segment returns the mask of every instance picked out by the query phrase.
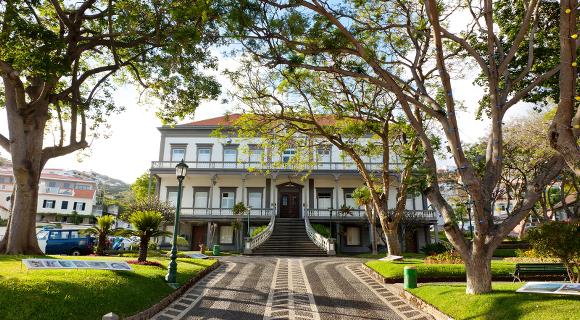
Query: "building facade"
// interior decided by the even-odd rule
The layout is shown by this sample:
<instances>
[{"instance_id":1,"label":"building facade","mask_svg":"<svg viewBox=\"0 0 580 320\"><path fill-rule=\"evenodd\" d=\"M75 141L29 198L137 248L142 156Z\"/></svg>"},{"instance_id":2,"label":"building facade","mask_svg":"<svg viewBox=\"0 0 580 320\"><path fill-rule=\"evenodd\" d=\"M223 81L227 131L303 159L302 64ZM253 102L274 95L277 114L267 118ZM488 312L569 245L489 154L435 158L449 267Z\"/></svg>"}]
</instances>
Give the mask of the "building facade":
<instances>
[{"instance_id":1,"label":"building facade","mask_svg":"<svg viewBox=\"0 0 580 320\"><path fill-rule=\"evenodd\" d=\"M97 184L95 181L77 177L65 170L57 169L44 169L40 178L37 211L37 222L50 222L81 223L86 224L93 223L96 216L100 216L102 212L97 190ZM11 198L14 187L14 180L11 167L4 167L0 169L0 207L11 208Z\"/></svg>"},{"instance_id":2,"label":"building facade","mask_svg":"<svg viewBox=\"0 0 580 320\"><path fill-rule=\"evenodd\" d=\"M289 164L291 157L295 156L296 150L288 149L277 155L265 155L259 139L219 138L212 136L212 132L221 127L229 127L236 114L176 126L158 128L161 133L159 160L152 162L151 175L156 181L156 194L160 200L176 203L178 192L178 182L175 175L175 166L183 159L189 167L187 176L183 182L180 224L180 232L190 243L192 249L197 250L200 244L220 244L225 251L243 248L243 237L239 236L236 227L246 237L256 227L267 225L274 214L277 218L304 220L306 216L312 225L320 224L332 231L332 237L336 238L336 247L339 252L368 252L370 248L370 225L364 211L356 205L352 196L353 190L363 184L353 162L341 156L337 149L329 146L315 151L315 163L306 170L296 170ZM427 209L426 197L418 193L407 198L407 207L417 219L401 230L401 241L405 251L417 251L430 241L429 227L437 222L434 212ZM249 214L239 217L234 215L233 206L241 202L250 209ZM367 165L372 170L380 170L383 162L379 159L369 159ZM389 191L389 208L395 208L396 184ZM169 232L173 226L166 226Z\"/></svg>"}]
</instances>

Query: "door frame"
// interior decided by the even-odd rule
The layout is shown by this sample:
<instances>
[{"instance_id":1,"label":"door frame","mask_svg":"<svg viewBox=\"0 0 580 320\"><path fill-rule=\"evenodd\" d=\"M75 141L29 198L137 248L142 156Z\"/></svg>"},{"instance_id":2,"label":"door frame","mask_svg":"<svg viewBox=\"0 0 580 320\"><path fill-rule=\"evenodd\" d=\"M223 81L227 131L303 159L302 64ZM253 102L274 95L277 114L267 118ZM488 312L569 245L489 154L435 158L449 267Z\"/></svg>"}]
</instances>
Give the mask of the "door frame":
<instances>
[{"instance_id":1,"label":"door frame","mask_svg":"<svg viewBox=\"0 0 580 320\"><path fill-rule=\"evenodd\" d=\"M298 194L298 206L297 210L298 210L296 219L303 218L303 196L302 198L303 185L291 182L288 182L277 185L277 199L276 216L280 217L281 201L281 194L285 192L294 192Z\"/></svg>"}]
</instances>

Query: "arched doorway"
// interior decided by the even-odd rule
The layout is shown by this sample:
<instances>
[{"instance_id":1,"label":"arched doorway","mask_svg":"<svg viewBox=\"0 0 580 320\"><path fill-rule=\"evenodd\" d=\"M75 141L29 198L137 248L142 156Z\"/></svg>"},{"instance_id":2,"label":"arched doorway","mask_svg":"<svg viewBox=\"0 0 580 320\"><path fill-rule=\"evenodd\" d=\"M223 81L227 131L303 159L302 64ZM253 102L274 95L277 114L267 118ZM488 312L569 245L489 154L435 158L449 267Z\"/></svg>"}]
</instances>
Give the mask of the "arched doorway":
<instances>
[{"instance_id":1,"label":"arched doorway","mask_svg":"<svg viewBox=\"0 0 580 320\"><path fill-rule=\"evenodd\" d=\"M302 205L302 190L303 186L292 182L288 182L277 186L278 192L278 206L279 216L282 218L299 218L300 216Z\"/></svg>"}]
</instances>

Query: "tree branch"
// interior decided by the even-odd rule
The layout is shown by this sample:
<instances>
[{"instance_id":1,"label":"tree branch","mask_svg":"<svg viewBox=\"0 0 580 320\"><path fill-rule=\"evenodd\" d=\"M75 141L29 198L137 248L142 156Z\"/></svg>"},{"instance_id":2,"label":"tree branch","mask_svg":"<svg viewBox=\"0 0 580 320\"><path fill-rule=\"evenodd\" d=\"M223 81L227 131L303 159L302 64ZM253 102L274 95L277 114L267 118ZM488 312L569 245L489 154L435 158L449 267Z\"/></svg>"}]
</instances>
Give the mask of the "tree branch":
<instances>
[{"instance_id":1,"label":"tree branch","mask_svg":"<svg viewBox=\"0 0 580 320\"><path fill-rule=\"evenodd\" d=\"M0 134L0 146L6 150L6 151L10 153L10 140L4 136L5 135Z\"/></svg>"}]
</instances>

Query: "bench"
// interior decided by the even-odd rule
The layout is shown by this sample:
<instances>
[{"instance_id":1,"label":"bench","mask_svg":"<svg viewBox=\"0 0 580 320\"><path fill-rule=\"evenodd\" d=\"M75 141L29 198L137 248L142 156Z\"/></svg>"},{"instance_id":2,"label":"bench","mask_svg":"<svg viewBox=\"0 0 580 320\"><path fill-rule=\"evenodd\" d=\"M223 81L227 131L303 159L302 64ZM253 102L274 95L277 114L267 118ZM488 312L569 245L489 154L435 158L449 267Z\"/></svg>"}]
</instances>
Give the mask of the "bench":
<instances>
[{"instance_id":1,"label":"bench","mask_svg":"<svg viewBox=\"0 0 580 320\"><path fill-rule=\"evenodd\" d=\"M518 263L515 268L515 272L511 274L514 276L513 283L517 278L521 283L521 276L563 276L564 280L566 280L568 275L567 271L563 264L559 263Z\"/></svg>"}]
</instances>

